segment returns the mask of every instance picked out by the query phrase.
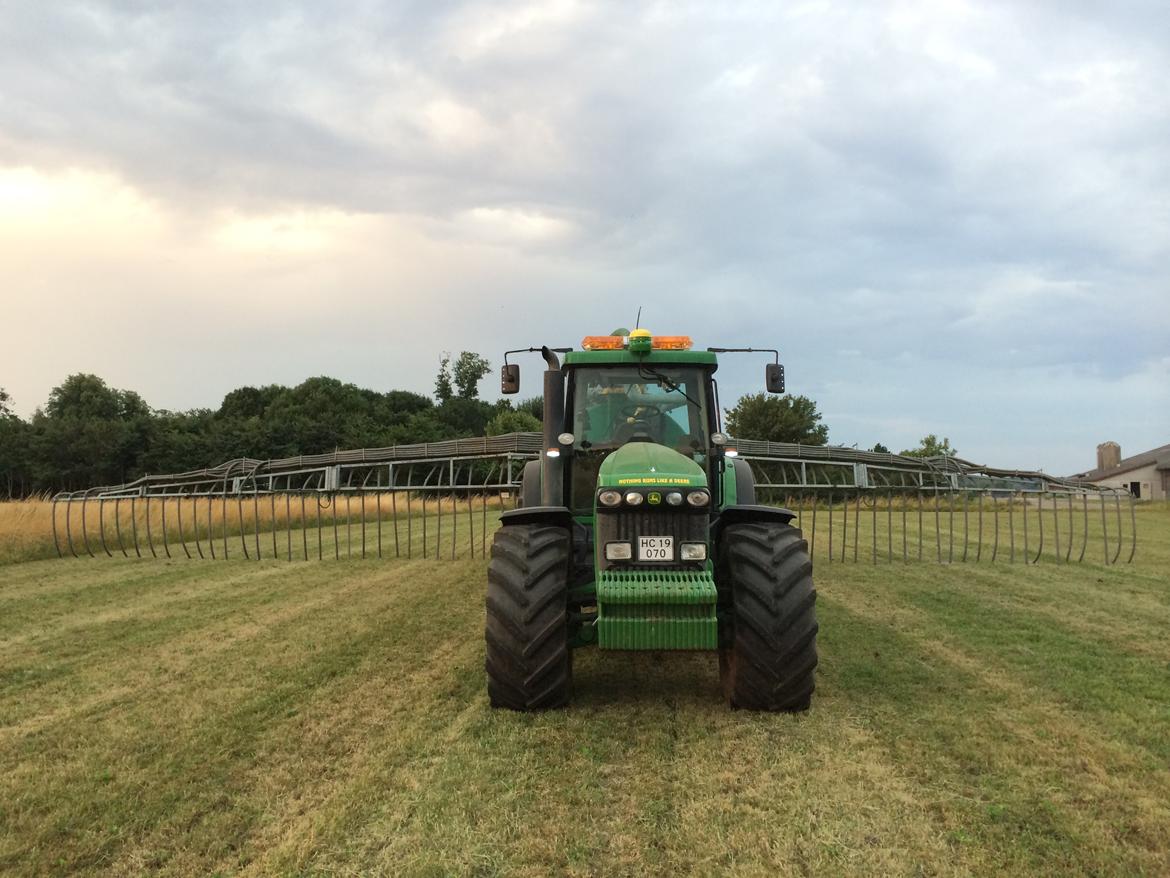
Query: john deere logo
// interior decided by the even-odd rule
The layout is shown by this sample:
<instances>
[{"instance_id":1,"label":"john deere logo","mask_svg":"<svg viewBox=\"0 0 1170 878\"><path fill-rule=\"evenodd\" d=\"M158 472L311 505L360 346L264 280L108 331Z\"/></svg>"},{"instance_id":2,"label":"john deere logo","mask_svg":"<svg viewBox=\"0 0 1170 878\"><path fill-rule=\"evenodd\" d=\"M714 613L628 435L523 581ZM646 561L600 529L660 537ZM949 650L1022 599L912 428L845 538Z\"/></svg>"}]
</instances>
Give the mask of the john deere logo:
<instances>
[{"instance_id":1,"label":"john deere logo","mask_svg":"<svg viewBox=\"0 0 1170 878\"><path fill-rule=\"evenodd\" d=\"M647 496L647 502L652 505L660 504L662 500L662 495L658 492L649 492Z\"/></svg>"}]
</instances>

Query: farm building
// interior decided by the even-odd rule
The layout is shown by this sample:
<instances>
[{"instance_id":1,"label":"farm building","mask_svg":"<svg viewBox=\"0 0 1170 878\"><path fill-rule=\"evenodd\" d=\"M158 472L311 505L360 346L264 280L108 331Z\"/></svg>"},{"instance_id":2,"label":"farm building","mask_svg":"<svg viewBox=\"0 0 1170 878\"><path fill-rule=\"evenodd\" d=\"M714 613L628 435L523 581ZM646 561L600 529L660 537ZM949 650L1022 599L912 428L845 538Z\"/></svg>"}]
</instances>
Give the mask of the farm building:
<instances>
[{"instance_id":1,"label":"farm building","mask_svg":"<svg viewBox=\"0 0 1170 878\"><path fill-rule=\"evenodd\" d=\"M1143 453L1122 460L1120 446L1114 442L1106 442L1097 446L1097 467L1093 470L1075 475L1072 479L1089 482L1099 486L1126 489L1138 499L1164 500L1170 497L1170 443Z\"/></svg>"}]
</instances>

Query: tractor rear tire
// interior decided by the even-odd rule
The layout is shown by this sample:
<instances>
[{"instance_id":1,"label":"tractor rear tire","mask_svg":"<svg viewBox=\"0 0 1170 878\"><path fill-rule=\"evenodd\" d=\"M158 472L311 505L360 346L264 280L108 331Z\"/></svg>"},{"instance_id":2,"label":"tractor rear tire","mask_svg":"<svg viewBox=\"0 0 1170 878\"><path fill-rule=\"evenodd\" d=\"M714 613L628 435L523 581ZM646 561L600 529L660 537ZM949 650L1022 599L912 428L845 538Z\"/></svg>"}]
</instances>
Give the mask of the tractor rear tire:
<instances>
[{"instance_id":1,"label":"tractor rear tire","mask_svg":"<svg viewBox=\"0 0 1170 878\"><path fill-rule=\"evenodd\" d=\"M568 616L567 605L570 553L570 535L564 528L539 525L505 525L498 529L493 541L486 599L486 666L490 705L526 712L567 705L571 694L572 665L568 639Z\"/></svg>"},{"instance_id":2,"label":"tractor rear tire","mask_svg":"<svg viewBox=\"0 0 1170 878\"><path fill-rule=\"evenodd\" d=\"M724 694L732 707L763 711L803 711L809 708L815 685L814 674L817 663L815 599L811 559L800 531L786 523L747 523L727 526L722 536L718 575L725 620L720 652L720 675Z\"/></svg>"}]
</instances>

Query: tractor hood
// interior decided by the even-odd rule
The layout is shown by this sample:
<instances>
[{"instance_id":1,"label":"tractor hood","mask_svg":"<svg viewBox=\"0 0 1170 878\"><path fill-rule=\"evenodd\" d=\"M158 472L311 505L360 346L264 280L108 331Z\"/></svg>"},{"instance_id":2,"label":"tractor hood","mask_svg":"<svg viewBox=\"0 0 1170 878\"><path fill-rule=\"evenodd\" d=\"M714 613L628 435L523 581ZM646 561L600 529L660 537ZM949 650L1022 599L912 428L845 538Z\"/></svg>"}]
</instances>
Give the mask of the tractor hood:
<instances>
[{"instance_id":1,"label":"tractor hood","mask_svg":"<svg viewBox=\"0 0 1170 878\"><path fill-rule=\"evenodd\" d=\"M618 448L606 457L599 468L598 487L665 486L706 487L706 475L702 467L691 459L668 447L650 442L632 442Z\"/></svg>"}]
</instances>

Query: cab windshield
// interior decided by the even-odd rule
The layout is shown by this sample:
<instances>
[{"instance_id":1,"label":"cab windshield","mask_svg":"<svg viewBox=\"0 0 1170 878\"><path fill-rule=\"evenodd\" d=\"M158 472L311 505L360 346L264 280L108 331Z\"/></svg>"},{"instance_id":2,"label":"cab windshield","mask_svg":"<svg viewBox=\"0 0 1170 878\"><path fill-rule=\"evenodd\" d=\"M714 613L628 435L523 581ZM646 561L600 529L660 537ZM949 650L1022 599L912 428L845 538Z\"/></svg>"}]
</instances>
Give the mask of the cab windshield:
<instances>
[{"instance_id":1,"label":"cab windshield","mask_svg":"<svg viewBox=\"0 0 1170 878\"><path fill-rule=\"evenodd\" d=\"M705 466L707 458L708 407L705 371L696 367L639 365L579 368L573 369L571 430L575 438L575 455L573 465L572 505L576 510L591 508L598 470L604 457L614 449L631 441L649 441L669 447Z\"/></svg>"}]
</instances>

